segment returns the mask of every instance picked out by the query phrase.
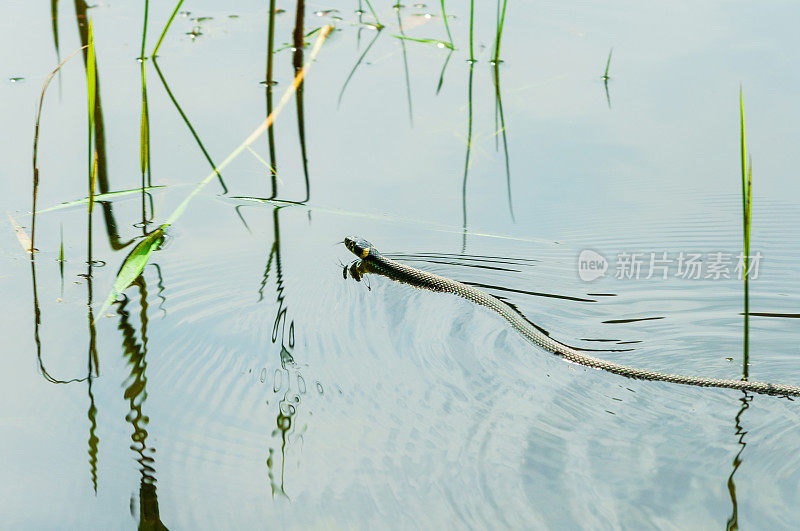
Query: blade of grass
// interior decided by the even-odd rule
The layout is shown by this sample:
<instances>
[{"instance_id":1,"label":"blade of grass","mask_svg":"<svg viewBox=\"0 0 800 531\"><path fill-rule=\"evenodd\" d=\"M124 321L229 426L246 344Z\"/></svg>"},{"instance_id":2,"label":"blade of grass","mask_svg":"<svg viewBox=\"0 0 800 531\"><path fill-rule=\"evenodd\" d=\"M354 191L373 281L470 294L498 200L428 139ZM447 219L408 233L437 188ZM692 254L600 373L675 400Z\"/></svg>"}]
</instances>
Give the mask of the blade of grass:
<instances>
[{"instance_id":1,"label":"blade of grass","mask_svg":"<svg viewBox=\"0 0 800 531\"><path fill-rule=\"evenodd\" d=\"M98 155L96 150L94 156L93 162L91 170L89 186L88 207L88 213L92 214L95 200L95 192L96 182L98 163Z\"/></svg>"},{"instance_id":2,"label":"blade of grass","mask_svg":"<svg viewBox=\"0 0 800 531\"><path fill-rule=\"evenodd\" d=\"M747 158L745 136L745 126L742 88L740 84L739 96L740 116L740 140L741 174L742 197L743 231L745 235L747 231L747 164L746 160Z\"/></svg>"},{"instance_id":3,"label":"blade of grass","mask_svg":"<svg viewBox=\"0 0 800 531\"><path fill-rule=\"evenodd\" d=\"M350 71L340 91L337 101L337 110L341 103L343 96L345 90L354 74L356 70L363 61L365 57L371 48L377 40L381 33L381 29L379 29L366 48L359 57L353 67Z\"/></svg>"},{"instance_id":4,"label":"blade of grass","mask_svg":"<svg viewBox=\"0 0 800 531\"><path fill-rule=\"evenodd\" d=\"M450 31L449 26L447 19L447 15L445 9L445 4L444 0L441 0L441 6L442 16L448 38L450 43L450 49L453 50L454 48L454 42Z\"/></svg>"},{"instance_id":5,"label":"blade of grass","mask_svg":"<svg viewBox=\"0 0 800 531\"><path fill-rule=\"evenodd\" d=\"M609 74L610 62L612 57L613 51L613 46L610 50L605 68L604 75L603 73L602 79L606 80L610 79Z\"/></svg>"},{"instance_id":6,"label":"blade of grass","mask_svg":"<svg viewBox=\"0 0 800 531\"><path fill-rule=\"evenodd\" d=\"M150 256L159 246L163 240L165 229L176 222L187 208L190 202L218 173L261 136L268 129L296 91L319 51L326 38L332 30L332 26L325 26L317 39L306 64L296 75L292 83L286 90L272 113L248 136L246 140L231 152L226 159L205 178L194 189L172 213L163 224L138 243L122 264L111 290L98 315L103 315L107 309L116 299L139 275L148 261Z\"/></svg>"},{"instance_id":7,"label":"blade of grass","mask_svg":"<svg viewBox=\"0 0 800 531\"><path fill-rule=\"evenodd\" d=\"M402 35L393 34L392 36L399 39L421 43L428 44L436 44L440 48L447 48L451 50L453 49L451 44L446 42L434 39L418 38L414 38Z\"/></svg>"},{"instance_id":8,"label":"blade of grass","mask_svg":"<svg viewBox=\"0 0 800 531\"><path fill-rule=\"evenodd\" d=\"M86 71L87 79L87 90L89 118L90 138L91 140L94 131L97 85L96 62L95 49L93 41L93 28L91 18L88 27L88 43Z\"/></svg>"},{"instance_id":9,"label":"blade of grass","mask_svg":"<svg viewBox=\"0 0 800 531\"><path fill-rule=\"evenodd\" d=\"M117 191L94 195L94 201L96 202L112 198L141 192L141 186L134 189ZM88 203L90 199L87 195L87 197L53 206L42 210L37 211L37 213L44 213ZM164 185L158 185L156 186L148 187L144 190L152 190L167 187Z\"/></svg>"},{"instance_id":10,"label":"blade of grass","mask_svg":"<svg viewBox=\"0 0 800 531\"><path fill-rule=\"evenodd\" d=\"M157 53L164 38L174 19L184 0L179 0L171 15L166 24L151 54L152 57L156 57Z\"/></svg>"},{"instance_id":11,"label":"blade of grass","mask_svg":"<svg viewBox=\"0 0 800 531\"><path fill-rule=\"evenodd\" d=\"M376 22L376 29L380 30L384 28L372 6L369 0L365 0L366 3L369 8L372 15Z\"/></svg>"},{"instance_id":12,"label":"blade of grass","mask_svg":"<svg viewBox=\"0 0 800 531\"><path fill-rule=\"evenodd\" d=\"M500 8L500 4L498 0L497 4L498 14L496 34L495 44L494 63L498 63L499 61L501 41L506 11L507 0L503 0L502 11Z\"/></svg>"},{"instance_id":13,"label":"blade of grass","mask_svg":"<svg viewBox=\"0 0 800 531\"><path fill-rule=\"evenodd\" d=\"M470 11L469 34L469 43L470 55L469 62L475 62L474 53L473 41L474 25L474 0L470 0Z\"/></svg>"},{"instance_id":14,"label":"blade of grass","mask_svg":"<svg viewBox=\"0 0 800 531\"><path fill-rule=\"evenodd\" d=\"M743 379L747 379L749 374L749 269L751 209L752 196L751 192L752 174L752 161L748 169L745 135L745 127L742 88L740 84L739 96L740 116L740 146L742 190L743 238L744 302L744 334L743 357Z\"/></svg>"}]
</instances>

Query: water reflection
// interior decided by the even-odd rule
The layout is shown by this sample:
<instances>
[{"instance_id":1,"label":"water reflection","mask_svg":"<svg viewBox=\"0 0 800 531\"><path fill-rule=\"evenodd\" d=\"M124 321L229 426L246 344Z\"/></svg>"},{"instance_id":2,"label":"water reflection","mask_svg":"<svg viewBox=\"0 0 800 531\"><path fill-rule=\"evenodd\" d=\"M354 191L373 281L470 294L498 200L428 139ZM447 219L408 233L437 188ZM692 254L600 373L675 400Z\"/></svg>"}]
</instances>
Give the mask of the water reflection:
<instances>
[{"instance_id":1,"label":"water reflection","mask_svg":"<svg viewBox=\"0 0 800 531\"><path fill-rule=\"evenodd\" d=\"M745 392L739 400L742 404L735 418L735 434L737 437L737 444L741 447L733 459L733 467L730 475L727 481L727 486L732 505L732 511L726 526L726 530L734 530L738 529L738 506L734 476L742 462L741 456L746 446L744 437L748 432L743 430L741 423L742 416L745 410L748 409L753 397Z\"/></svg>"},{"instance_id":2,"label":"water reflection","mask_svg":"<svg viewBox=\"0 0 800 531\"><path fill-rule=\"evenodd\" d=\"M307 202L310 198L310 189L308 165L308 160L306 152L306 143L303 106L305 79L303 78L296 89L295 95L298 129L298 133L305 184L305 199L301 202ZM303 32L304 24L305 0L297 0L295 24L293 34L293 42L294 46L293 59L294 77L296 78L303 68L303 49L305 44Z\"/></svg>"},{"instance_id":3,"label":"water reflection","mask_svg":"<svg viewBox=\"0 0 800 531\"><path fill-rule=\"evenodd\" d=\"M124 389L123 398L128 401L129 411L125 418L133 428L131 436L132 443L130 447L135 453L141 477L139 487L139 529L166 529L160 519L156 483L155 458L155 448L147 444L149 417L142 412L147 396L146 356L148 351L148 337L147 333L148 319L147 286L144 276L140 275L134 283L139 290L139 301L140 343L136 337L136 330L130 321L130 314L126 308L130 301L126 298L117 304L116 312L119 316L118 328L122 333L122 353L130 369L129 376L123 384Z\"/></svg>"},{"instance_id":4,"label":"water reflection","mask_svg":"<svg viewBox=\"0 0 800 531\"><path fill-rule=\"evenodd\" d=\"M275 288L277 304L271 338L272 344L280 346L280 369L276 369L274 377L273 391L278 394L283 388L283 380L286 379L286 388L278 404L276 427L271 436L280 436L280 481L275 478L275 450L270 447L267 461L268 475L273 496L279 493L286 496L285 485L285 467L288 448L295 421L301 402L301 397L306 391L304 379L295 362L294 349L296 343L294 318L289 321L284 282L283 265L281 254L280 223L279 215L282 207L274 207L273 212L273 242L259 291L259 301L263 301L263 290L274 264L275 272Z\"/></svg>"}]
</instances>

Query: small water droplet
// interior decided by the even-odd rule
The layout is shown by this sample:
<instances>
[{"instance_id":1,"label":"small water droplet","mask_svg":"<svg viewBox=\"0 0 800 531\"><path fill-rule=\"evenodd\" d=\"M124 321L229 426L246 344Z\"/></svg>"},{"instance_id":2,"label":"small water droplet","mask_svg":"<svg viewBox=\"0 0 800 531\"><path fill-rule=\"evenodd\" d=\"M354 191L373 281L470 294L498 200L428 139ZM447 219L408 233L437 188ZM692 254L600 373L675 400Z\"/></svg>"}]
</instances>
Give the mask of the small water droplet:
<instances>
[{"instance_id":1,"label":"small water droplet","mask_svg":"<svg viewBox=\"0 0 800 531\"><path fill-rule=\"evenodd\" d=\"M445 48L445 44L440 42L441 43L437 43L437 47L441 49L444 48Z\"/></svg>"},{"instance_id":2,"label":"small water droplet","mask_svg":"<svg viewBox=\"0 0 800 531\"><path fill-rule=\"evenodd\" d=\"M429 13L425 13L423 18L430 19L434 16L433 15Z\"/></svg>"},{"instance_id":3,"label":"small water droplet","mask_svg":"<svg viewBox=\"0 0 800 531\"><path fill-rule=\"evenodd\" d=\"M260 374L259 380L260 378L261 383L265 383L267 375L267 373L266 368L263 368Z\"/></svg>"}]
</instances>

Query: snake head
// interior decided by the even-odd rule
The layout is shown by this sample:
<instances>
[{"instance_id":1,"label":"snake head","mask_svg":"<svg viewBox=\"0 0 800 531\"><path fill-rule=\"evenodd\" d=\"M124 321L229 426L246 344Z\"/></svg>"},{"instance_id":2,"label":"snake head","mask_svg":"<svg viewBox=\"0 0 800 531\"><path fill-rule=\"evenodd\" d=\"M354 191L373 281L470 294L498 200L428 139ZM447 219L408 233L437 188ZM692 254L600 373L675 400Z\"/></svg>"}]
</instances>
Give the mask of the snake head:
<instances>
[{"instance_id":1,"label":"snake head","mask_svg":"<svg viewBox=\"0 0 800 531\"><path fill-rule=\"evenodd\" d=\"M358 236L349 236L344 238L345 247L361 259L364 259L368 257L371 250L374 250L374 246L369 242Z\"/></svg>"}]
</instances>

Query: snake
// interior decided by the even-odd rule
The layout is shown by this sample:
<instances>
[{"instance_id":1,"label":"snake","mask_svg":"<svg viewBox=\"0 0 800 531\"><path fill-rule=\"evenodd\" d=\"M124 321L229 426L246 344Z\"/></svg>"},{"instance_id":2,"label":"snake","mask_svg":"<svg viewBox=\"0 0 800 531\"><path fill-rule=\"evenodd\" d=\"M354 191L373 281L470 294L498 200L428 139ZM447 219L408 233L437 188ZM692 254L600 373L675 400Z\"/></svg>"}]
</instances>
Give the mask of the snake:
<instances>
[{"instance_id":1,"label":"snake","mask_svg":"<svg viewBox=\"0 0 800 531\"><path fill-rule=\"evenodd\" d=\"M344 239L345 247L359 258L349 268L352 277L359 281L365 273L375 273L414 287L436 292L453 294L494 311L502 317L527 340L544 350L571 362L633 379L666 382L701 387L730 389L768 395L788 397L800 396L800 387L745 380L724 379L674 374L633 367L604 360L590 355L553 338L541 328L531 322L514 307L492 295L472 286L392 260L379 252L374 245L361 237L349 236ZM345 267L343 276L347 276L348 268Z\"/></svg>"}]
</instances>

